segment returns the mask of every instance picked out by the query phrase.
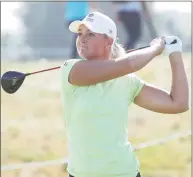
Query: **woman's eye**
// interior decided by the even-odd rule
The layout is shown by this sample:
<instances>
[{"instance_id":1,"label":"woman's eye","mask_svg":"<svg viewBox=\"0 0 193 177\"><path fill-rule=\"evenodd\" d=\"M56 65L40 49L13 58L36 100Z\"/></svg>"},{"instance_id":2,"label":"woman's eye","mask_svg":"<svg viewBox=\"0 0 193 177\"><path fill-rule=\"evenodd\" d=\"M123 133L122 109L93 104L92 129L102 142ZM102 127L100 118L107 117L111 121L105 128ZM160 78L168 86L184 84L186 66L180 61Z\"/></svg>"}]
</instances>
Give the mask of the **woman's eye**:
<instances>
[{"instance_id":1,"label":"woman's eye","mask_svg":"<svg viewBox=\"0 0 193 177\"><path fill-rule=\"evenodd\" d=\"M89 33L89 36L96 36L92 33Z\"/></svg>"},{"instance_id":2,"label":"woman's eye","mask_svg":"<svg viewBox=\"0 0 193 177\"><path fill-rule=\"evenodd\" d=\"M82 34L83 33L78 33L78 36L81 36Z\"/></svg>"}]
</instances>

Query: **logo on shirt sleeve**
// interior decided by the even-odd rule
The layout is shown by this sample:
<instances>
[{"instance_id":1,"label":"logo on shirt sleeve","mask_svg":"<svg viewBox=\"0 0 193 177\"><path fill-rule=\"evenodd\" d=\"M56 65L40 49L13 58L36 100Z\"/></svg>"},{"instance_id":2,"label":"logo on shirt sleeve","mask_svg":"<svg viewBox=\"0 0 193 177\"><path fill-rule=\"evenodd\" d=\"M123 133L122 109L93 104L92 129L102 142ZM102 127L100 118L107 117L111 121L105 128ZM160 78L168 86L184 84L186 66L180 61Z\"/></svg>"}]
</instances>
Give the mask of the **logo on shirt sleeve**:
<instances>
[{"instance_id":1,"label":"logo on shirt sleeve","mask_svg":"<svg viewBox=\"0 0 193 177\"><path fill-rule=\"evenodd\" d=\"M64 62L64 64L62 65L67 66L68 64L68 62Z\"/></svg>"}]
</instances>

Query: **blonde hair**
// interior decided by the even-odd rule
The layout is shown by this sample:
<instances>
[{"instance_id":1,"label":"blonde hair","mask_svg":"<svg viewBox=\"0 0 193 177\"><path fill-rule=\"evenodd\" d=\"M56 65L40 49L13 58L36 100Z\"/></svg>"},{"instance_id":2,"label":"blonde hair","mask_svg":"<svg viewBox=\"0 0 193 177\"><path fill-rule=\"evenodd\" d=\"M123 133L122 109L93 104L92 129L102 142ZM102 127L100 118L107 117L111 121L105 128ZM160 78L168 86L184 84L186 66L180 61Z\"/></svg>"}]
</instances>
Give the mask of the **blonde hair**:
<instances>
[{"instance_id":1,"label":"blonde hair","mask_svg":"<svg viewBox=\"0 0 193 177\"><path fill-rule=\"evenodd\" d=\"M115 42L112 47L110 57L111 59L115 59L120 57L126 54L126 52L122 45L116 42Z\"/></svg>"}]
</instances>

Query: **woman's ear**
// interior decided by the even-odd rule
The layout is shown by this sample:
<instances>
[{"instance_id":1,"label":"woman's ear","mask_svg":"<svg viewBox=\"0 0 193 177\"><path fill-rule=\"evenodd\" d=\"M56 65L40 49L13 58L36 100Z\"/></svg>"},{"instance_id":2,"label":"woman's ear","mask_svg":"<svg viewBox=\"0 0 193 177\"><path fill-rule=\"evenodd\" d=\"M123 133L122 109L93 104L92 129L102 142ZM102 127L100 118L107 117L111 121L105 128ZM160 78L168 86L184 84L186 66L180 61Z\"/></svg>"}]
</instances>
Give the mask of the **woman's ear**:
<instances>
[{"instance_id":1,"label":"woman's ear","mask_svg":"<svg viewBox=\"0 0 193 177\"><path fill-rule=\"evenodd\" d=\"M111 47L113 43L113 39L112 38L108 38L107 44L106 48L107 48Z\"/></svg>"}]
</instances>

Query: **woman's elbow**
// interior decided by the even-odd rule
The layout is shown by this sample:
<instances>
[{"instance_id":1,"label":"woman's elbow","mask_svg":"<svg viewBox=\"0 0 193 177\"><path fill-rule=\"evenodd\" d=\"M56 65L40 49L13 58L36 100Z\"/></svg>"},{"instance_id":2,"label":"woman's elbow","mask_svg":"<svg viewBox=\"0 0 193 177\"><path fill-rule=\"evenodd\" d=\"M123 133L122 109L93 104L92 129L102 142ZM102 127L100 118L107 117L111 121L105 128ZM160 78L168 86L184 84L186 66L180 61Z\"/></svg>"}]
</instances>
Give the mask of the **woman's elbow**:
<instances>
[{"instance_id":1,"label":"woman's elbow","mask_svg":"<svg viewBox=\"0 0 193 177\"><path fill-rule=\"evenodd\" d=\"M185 112L189 110L189 105L188 101L187 101L180 103L176 104L176 113L181 113Z\"/></svg>"}]
</instances>

